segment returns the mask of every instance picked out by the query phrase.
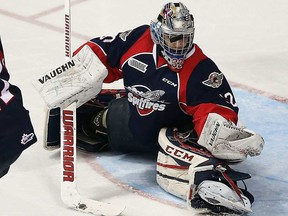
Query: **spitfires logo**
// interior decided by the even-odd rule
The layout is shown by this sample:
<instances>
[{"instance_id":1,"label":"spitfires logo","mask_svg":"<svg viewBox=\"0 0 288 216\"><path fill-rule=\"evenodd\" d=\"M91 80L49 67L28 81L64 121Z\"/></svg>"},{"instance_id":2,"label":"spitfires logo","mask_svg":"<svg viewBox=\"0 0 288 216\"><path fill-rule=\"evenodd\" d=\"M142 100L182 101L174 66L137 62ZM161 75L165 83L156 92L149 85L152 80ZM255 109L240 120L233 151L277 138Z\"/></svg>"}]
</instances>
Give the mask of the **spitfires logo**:
<instances>
[{"instance_id":1,"label":"spitfires logo","mask_svg":"<svg viewBox=\"0 0 288 216\"><path fill-rule=\"evenodd\" d=\"M152 91L148 88L146 86L140 85L133 85L135 86L128 87L126 88L129 93L128 94L128 101L134 106L135 106L140 116L145 116L150 114L155 111L161 111L165 110L166 104L168 104L167 102L159 100L161 99L161 97L166 93L162 90L156 90Z\"/></svg>"},{"instance_id":2,"label":"spitfires logo","mask_svg":"<svg viewBox=\"0 0 288 216\"><path fill-rule=\"evenodd\" d=\"M205 85L213 88L217 88L221 86L223 79L223 74L221 73L216 72L212 72L209 76L208 79L202 82Z\"/></svg>"}]
</instances>

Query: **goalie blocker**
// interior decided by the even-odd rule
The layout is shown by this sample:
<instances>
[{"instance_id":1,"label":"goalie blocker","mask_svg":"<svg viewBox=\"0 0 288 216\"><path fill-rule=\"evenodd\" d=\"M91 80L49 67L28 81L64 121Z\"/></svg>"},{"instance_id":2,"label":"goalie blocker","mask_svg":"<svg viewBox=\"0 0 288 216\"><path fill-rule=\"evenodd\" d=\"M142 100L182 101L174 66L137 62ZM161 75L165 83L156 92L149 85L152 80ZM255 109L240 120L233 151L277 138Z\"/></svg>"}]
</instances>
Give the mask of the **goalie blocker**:
<instances>
[{"instance_id":1,"label":"goalie blocker","mask_svg":"<svg viewBox=\"0 0 288 216\"><path fill-rule=\"evenodd\" d=\"M85 45L79 52L68 61L62 65L47 72L43 74L32 82L32 83L36 89L42 97L46 104L49 109L57 108L58 107L65 108L71 104L76 101L78 107L87 102L101 91L103 82L108 73L107 69L101 61L88 45Z\"/></svg>"},{"instance_id":2,"label":"goalie blocker","mask_svg":"<svg viewBox=\"0 0 288 216\"><path fill-rule=\"evenodd\" d=\"M251 212L251 205L254 200L253 196L245 189L238 188L238 182L252 177L248 174L236 171L230 168L226 161L215 158L210 152L196 143L197 137L193 130L194 129L182 132L171 128L162 128L159 134L159 143L161 148L158 154L157 163L157 182L164 190L182 199L187 200L188 207L195 208L205 208L215 213L219 213L223 212L230 213L244 213Z\"/></svg>"}]
</instances>

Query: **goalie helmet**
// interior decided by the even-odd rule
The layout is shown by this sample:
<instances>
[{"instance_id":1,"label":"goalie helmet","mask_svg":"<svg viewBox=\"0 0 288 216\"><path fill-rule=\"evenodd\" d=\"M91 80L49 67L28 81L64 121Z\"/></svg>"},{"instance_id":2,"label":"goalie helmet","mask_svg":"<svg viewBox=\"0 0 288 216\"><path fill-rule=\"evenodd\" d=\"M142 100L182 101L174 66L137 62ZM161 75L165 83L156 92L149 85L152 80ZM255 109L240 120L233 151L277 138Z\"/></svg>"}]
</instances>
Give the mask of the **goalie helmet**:
<instances>
[{"instance_id":1,"label":"goalie helmet","mask_svg":"<svg viewBox=\"0 0 288 216\"><path fill-rule=\"evenodd\" d=\"M152 39L154 43L160 45L162 48L162 52L163 56L168 63L170 68L174 71L180 71L182 67L187 54L191 50L193 46L194 30L194 21L193 17L189 12L185 5L180 2L178 3L168 3L163 6L157 19L151 21L150 25L151 35Z\"/></svg>"}]
</instances>

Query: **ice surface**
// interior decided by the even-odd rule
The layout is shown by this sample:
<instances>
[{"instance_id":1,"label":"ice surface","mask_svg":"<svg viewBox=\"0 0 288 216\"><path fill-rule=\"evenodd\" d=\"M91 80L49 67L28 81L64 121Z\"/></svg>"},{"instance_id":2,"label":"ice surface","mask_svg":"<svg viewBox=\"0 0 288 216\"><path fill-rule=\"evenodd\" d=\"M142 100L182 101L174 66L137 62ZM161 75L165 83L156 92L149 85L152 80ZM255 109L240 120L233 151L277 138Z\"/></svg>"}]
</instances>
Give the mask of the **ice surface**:
<instances>
[{"instance_id":1,"label":"ice surface","mask_svg":"<svg viewBox=\"0 0 288 216\"><path fill-rule=\"evenodd\" d=\"M247 185L256 198L251 215L288 215L288 176L286 148L288 125L288 41L288 2L284 0L224 0L210 1L183 0L195 17L196 32L195 40L207 55L213 59L231 82L239 105L241 120L250 128L262 134L266 142L265 148L261 156L250 158L235 168L251 173L252 179L247 180ZM44 120L44 103L31 84L32 77L58 65L64 61L64 35L63 31L64 21L64 0L20 0L14 1L0 0L0 33L6 56L6 61L11 77L11 82L16 84L22 89L25 105L30 112L39 140L35 145L25 152L11 168L9 174L0 180L0 216L80 216L85 215L65 207L60 198L60 173L59 152L47 152L42 147ZM120 203L127 206L123 215L132 216L179 215L184 216L197 214L185 210L183 202L164 193L155 183L155 165L152 159L141 160L129 155L97 155L78 152L78 189L83 196L104 201ZM91 37L105 35L113 35L120 31L124 31L145 23L149 24L150 20L156 17L162 5L168 1L143 0L139 1L125 0L121 1L115 0L74 0L72 6L72 46L73 50ZM120 87L122 82L113 84L112 87Z\"/></svg>"}]
</instances>

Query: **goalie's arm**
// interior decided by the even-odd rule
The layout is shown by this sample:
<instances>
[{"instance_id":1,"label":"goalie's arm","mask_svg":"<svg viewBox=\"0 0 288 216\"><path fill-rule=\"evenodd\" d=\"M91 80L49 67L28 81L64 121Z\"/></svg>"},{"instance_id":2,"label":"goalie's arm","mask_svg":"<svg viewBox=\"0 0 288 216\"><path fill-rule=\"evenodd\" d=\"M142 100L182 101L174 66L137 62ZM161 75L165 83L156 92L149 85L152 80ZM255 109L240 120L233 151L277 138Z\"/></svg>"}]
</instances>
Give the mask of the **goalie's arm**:
<instances>
[{"instance_id":1,"label":"goalie's arm","mask_svg":"<svg viewBox=\"0 0 288 216\"><path fill-rule=\"evenodd\" d=\"M253 132L236 126L238 119L238 107L232 90L227 80L212 60L204 58L193 72L190 79L188 80L187 91L179 91L187 94L181 97L183 104L183 108L187 113L193 117L194 128L199 138L198 143L207 149L216 157L222 159L236 162L244 160L247 155L253 156L260 154L263 147L264 142L261 136Z\"/></svg>"},{"instance_id":2,"label":"goalie's arm","mask_svg":"<svg viewBox=\"0 0 288 216\"><path fill-rule=\"evenodd\" d=\"M108 71L107 75L103 81L105 83L110 83L118 80L123 78L122 73L122 71L117 67L112 67L108 60L108 56L111 58L116 59L121 57L116 56L113 52L110 55L110 50L111 46L110 42L103 42L104 38L95 38L92 40L87 42L82 45L77 49L74 51L73 56L78 54L85 46L89 46L91 49L97 56L101 61ZM116 45L113 46L117 46L117 43Z\"/></svg>"},{"instance_id":3,"label":"goalie's arm","mask_svg":"<svg viewBox=\"0 0 288 216\"><path fill-rule=\"evenodd\" d=\"M238 120L238 114L233 110L227 107L218 105L219 104L211 103L203 103L196 106L188 106L184 107L185 111L192 116L193 116L193 120L194 128L197 133L199 137L203 128L207 118L210 113L216 113L220 115L226 119L233 122L235 124L237 124Z\"/></svg>"},{"instance_id":4,"label":"goalie's arm","mask_svg":"<svg viewBox=\"0 0 288 216\"><path fill-rule=\"evenodd\" d=\"M119 32L116 36L110 36L96 37L88 41L77 49L74 53L74 55L78 53L82 48L84 46L88 45L99 58L108 70L108 76L104 79L104 83L110 83L123 78L122 69L123 62L126 54L131 48L139 38L143 36L144 32L148 30L149 26L147 25L143 25L134 29L123 32Z\"/></svg>"},{"instance_id":5,"label":"goalie's arm","mask_svg":"<svg viewBox=\"0 0 288 216\"><path fill-rule=\"evenodd\" d=\"M227 80L224 75L217 66L210 58L205 58L200 61L196 68L192 71L190 76L186 84L186 82L181 83L180 88L180 101L183 109L187 114L193 116L193 121L194 127L199 137L206 120L209 113L216 113L222 116L228 120L232 121L237 125L238 117L238 107L234 95L230 86Z\"/></svg>"}]
</instances>

